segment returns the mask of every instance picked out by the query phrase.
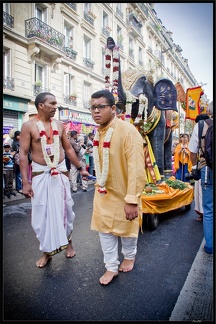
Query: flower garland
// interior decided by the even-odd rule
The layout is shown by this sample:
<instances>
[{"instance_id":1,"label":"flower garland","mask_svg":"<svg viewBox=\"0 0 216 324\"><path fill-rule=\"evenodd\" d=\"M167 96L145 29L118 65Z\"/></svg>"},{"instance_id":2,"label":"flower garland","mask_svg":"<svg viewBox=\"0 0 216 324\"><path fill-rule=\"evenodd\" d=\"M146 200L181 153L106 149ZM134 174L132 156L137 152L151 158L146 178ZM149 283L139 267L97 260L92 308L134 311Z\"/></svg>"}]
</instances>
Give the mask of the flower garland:
<instances>
[{"instance_id":1,"label":"flower garland","mask_svg":"<svg viewBox=\"0 0 216 324\"><path fill-rule=\"evenodd\" d=\"M115 46L112 50L107 47L105 49L105 63L106 61L105 68L105 89L109 91L110 85L110 78L111 62L111 58L113 54L113 83L112 92L115 99L115 103L117 103L119 99L118 98L118 88L119 68L119 54L118 49L119 51L119 46Z\"/></svg>"},{"instance_id":2,"label":"flower garland","mask_svg":"<svg viewBox=\"0 0 216 324\"><path fill-rule=\"evenodd\" d=\"M59 142L59 134L58 129L56 124L52 119L51 122L51 127L53 131L54 152L53 162L51 159L46 150L47 144L47 138L45 130L43 123L40 120L36 123L39 130L39 134L41 138L41 143L44 159L47 165L50 169L50 172L52 176L56 175L59 173L56 169L57 166L59 162L60 153Z\"/></svg>"},{"instance_id":3,"label":"flower garland","mask_svg":"<svg viewBox=\"0 0 216 324\"><path fill-rule=\"evenodd\" d=\"M131 94L130 91L126 91L126 106L125 117L125 121L130 122L131 117L132 103L135 102L136 102L136 97Z\"/></svg>"},{"instance_id":4,"label":"flower garland","mask_svg":"<svg viewBox=\"0 0 216 324\"><path fill-rule=\"evenodd\" d=\"M109 166L109 160L110 142L114 129L110 127L107 131L105 135L103 146L103 159L102 172L100 167L99 150L99 133L97 130L93 143L93 153L96 171L97 184L98 182L99 187L98 191L100 195L104 195L108 193L107 192L105 185L107 179Z\"/></svg>"}]
</instances>

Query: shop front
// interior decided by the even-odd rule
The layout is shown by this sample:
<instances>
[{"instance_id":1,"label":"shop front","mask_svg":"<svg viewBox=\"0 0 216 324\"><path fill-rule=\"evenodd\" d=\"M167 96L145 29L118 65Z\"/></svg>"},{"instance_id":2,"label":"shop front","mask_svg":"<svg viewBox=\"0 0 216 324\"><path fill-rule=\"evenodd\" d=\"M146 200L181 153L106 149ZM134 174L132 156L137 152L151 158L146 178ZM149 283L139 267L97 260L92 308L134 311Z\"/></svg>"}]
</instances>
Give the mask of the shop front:
<instances>
[{"instance_id":1,"label":"shop front","mask_svg":"<svg viewBox=\"0 0 216 324\"><path fill-rule=\"evenodd\" d=\"M9 95L4 94L3 97L3 140L7 137L11 129L13 129L20 130L23 123L23 118L24 114L28 111L28 103L30 100Z\"/></svg>"},{"instance_id":2,"label":"shop front","mask_svg":"<svg viewBox=\"0 0 216 324\"><path fill-rule=\"evenodd\" d=\"M69 131L75 130L80 134L84 134L82 135L88 134L92 132L95 133L97 128L97 125L93 120L90 113L83 111L79 111L74 109L70 109L66 107L59 107L59 118L63 123L67 133Z\"/></svg>"}]
</instances>

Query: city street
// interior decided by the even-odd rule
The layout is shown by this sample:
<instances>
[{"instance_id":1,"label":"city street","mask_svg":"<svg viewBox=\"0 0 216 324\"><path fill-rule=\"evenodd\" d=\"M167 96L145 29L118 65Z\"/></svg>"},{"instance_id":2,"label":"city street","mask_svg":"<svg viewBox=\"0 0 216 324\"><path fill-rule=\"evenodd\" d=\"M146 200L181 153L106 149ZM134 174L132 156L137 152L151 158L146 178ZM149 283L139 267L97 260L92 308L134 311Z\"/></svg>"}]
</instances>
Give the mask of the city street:
<instances>
[{"instance_id":1,"label":"city street","mask_svg":"<svg viewBox=\"0 0 216 324\"><path fill-rule=\"evenodd\" d=\"M98 279L105 271L98 233L91 230L90 227L94 189L93 185L89 185L88 192L80 191L72 195L75 203L74 208L76 216L73 235L73 244L77 255L71 259L66 259L64 251L53 257L46 267L39 269L34 265L41 255L38 242L31 227L31 208L30 199L24 199L8 203L3 209L3 321L14 320L30 321L34 320L87 321L168 321L184 284L203 239L203 224L195 220L196 216L193 207L188 212L183 208L161 215L158 227L154 232L144 228L144 233L139 235L138 250L134 270L128 273L121 273L107 286L100 286ZM120 261L122 261L122 256L119 249Z\"/></svg>"}]
</instances>

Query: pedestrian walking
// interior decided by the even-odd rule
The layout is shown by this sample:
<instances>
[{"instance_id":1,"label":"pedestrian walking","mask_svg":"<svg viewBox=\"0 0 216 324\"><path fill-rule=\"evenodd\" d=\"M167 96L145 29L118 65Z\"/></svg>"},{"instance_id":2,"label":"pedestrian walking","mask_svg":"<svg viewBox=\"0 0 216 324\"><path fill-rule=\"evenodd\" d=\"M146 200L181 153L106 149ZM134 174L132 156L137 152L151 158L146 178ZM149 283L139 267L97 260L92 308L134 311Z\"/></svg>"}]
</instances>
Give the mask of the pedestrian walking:
<instances>
[{"instance_id":1,"label":"pedestrian walking","mask_svg":"<svg viewBox=\"0 0 216 324\"><path fill-rule=\"evenodd\" d=\"M13 156L10 150L11 148L10 144L9 143L5 143L3 146L3 167L4 191L4 195L8 197L9 198L11 198L11 195L16 196L16 194L14 191L14 187L13 183L14 177L14 161Z\"/></svg>"},{"instance_id":2,"label":"pedestrian walking","mask_svg":"<svg viewBox=\"0 0 216 324\"><path fill-rule=\"evenodd\" d=\"M73 211L74 202L71 196L69 180L67 176L67 170L65 162L65 152L72 163L77 167L83 177L90 174L83 169L76 155L69 142L62 122L53 118L57 109L57 103L56 98L52 93L46 92L41 92L35 99L35 104L38 114L22 125L20 140L20 169L22 174L23 186L23 193L27 198L31 197L32 208L31 221L32 225L40 244L39 248L43 253L40 259L36 262L36 266L40 268L44 267L53 255L66 249L66 257L71 258L75 256L75 251L72 244L72 234L75 215ZM29 149L31 149L32 163L32 183L29 182L28 173L28 155Z\"/></svg>"},{"instance_id":3,"label":"pedestrian walking","mask_svg":"<svg viewBox=\"0 0 216 324\"><path fill-rule=\"evenodd\" d=\"M93 205L93 211L91 223L91 229L98 231L103 254L106 271L99 281L102 285L108 285L119 272L128 272L132 270L134 266L137 247L138 236L142 211L141 210L141 201L140 197L145 185L146 179L143 145L143 140L137 129L131 124L117 118L116 113L115 99L112 93L106 90L102 90L92 94L90 102L90 109L93 119L99 126L94 138L93 146L93 150L96 174L95 191ZM121 251L124 257L123 261L120 265L118 254L118 239L120 239L122 247Z\"/></svg>"},{"instance_id":4,"label":"pedestrian walking","mask_svg":"<svg viewBox=\"0 0 216 324\"><path fill-rule=\"evenodd\" d=\"M189 144L190 155L192 163L192 174L196 182L201 178L202 194L203 220L204 238L205 238L204 251L208 254L213 254L213 169L207 165L205 158L201 152L204 152L205 138L206 132L208 127L204 127L202 135L204 139L202 143L201 151L199 148L199 138L198 134L199 124L203 121L199 121L194 127L191 138ZM213 119L213 100L206 109L206 113ZM197 164L197 156L199 152L199 161Z\"/></svg>"},{"instance_id":5,"label":"pedestrian walking","mask_svg":"<svg viewBox=\"0 0 216 324\"><path fill-rule=\"evenodd\" d=\"M203 215L202 198L202 192L201 179L196 181L195 180L194 187L194 203L195 201L194 209L199 216L195 219L198 221L203 221ZM201 120L209 119L210 118L209 115L205 114L200 114L196 116L195 122L198 123L200 119ZM199 161L199 154L197 157Z\"/></svg>"},{"instance_id":6,"label":"pedestrian walking","mask_svg":"<svg viewBox=\"0 0 216 324\"><path fill-rule=\"evenodd\" d=\"M94 176L94 164L93 149L93 145L94 135L95 137L94 133L89 133L88 136L87 147L87 151L89 155L89 170L88 170L90 174L90 175Z\"/></svg>"},{"instance_id":7,"label":"pedestrian walking","mask_svg":"<svg viewBox=\"0 0 216 324\"><path fill-rule=\"evenodd\" d=\"M70 174L71 188L72 192L76 193L77 191L77 185L78 177L79 173L76 167L73 163L71 163ZM81 160L79 153L81 149L81 145L79 145L78 141L77 143L78 133L76 130L72 130L74 131L71 131L70 142L70 144L74 150L76 154L80 162Z\"/></svg>"},{"instance_id":8,"label":"pedestrian walking","mask_svg":"<svg viewBox=\"0 0 216 324\"><path fill-rule=\"evenodd\" d=\"M22 194L22 178L20 170L20 164L19 166L20 161L19 156L20 138L20 130L19 132L18 130L14 132L14 137L11 148L11 152L13 153L14 157L14 166L15 180L15 184L16 190L17 192Z\"/></svg>"}]
</instances>

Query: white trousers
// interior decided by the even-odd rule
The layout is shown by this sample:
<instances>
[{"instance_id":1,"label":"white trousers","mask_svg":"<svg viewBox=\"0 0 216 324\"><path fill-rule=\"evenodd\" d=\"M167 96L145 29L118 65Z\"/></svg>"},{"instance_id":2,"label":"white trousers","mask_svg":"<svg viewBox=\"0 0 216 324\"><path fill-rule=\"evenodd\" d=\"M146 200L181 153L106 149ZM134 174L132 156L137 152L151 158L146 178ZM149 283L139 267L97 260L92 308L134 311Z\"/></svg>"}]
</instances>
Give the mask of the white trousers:
<instances>
[{"instance_id":1,"label":"white trousers","mask_svg":"<svg viewBox=\"0 0 216 324\"><path fill-rule=\"evenodd\" d=\"M71 163L70 176L71 188L73 191L77 191L77 177L79 172L76 167L72 164ZM82 178L81 182L82 180L82 189L85 190L88 188L88 180L83 180ZM85 164L82 163L82 166L85 170Z\"/></svg>"},{"instance_id":2,"label":"white trousers","mask_svg":"<svg viewBox=\"0 0 216 324\"><path fill-rule=\"evenodd\" d=\"M110 233L105 233L99 232L99 236L102 250L104 257L105 268L109 271L116 272L118 271L118 266L120 263L118 259L119 259L118 250L118 243L119 237L114 235ZM121 253L123 254L124 258L124 259L131 260L135 259L135 256L137 252L137 244L138 238L124 237L120 237L122 246Z\"/></svg>"}]
</instances>

